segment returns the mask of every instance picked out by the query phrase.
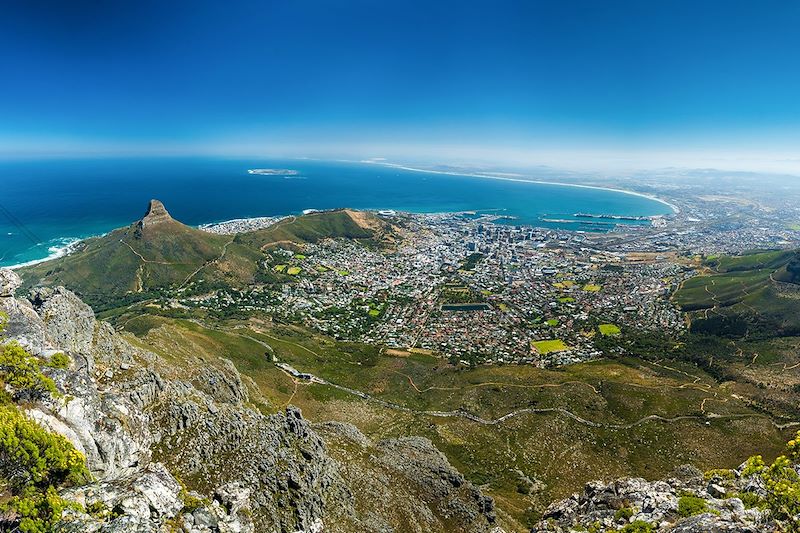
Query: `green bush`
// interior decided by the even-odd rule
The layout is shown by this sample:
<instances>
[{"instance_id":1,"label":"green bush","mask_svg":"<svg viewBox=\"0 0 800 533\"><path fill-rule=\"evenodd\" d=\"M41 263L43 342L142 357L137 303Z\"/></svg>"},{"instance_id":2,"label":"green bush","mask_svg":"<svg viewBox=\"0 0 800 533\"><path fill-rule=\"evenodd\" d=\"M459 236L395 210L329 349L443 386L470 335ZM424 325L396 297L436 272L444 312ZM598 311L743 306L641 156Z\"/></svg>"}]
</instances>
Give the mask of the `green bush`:
<instances>
[{"instance_id":1,"label":"green bush","mask_svg":"<svg viewBox=\"0 0 800 533\"><path fill-rule=\"evenodd\" d=\"M767 504L758 494L751 492L742 492L740 493L734 493L731 497L739 498L747 509L755 508L758 509L765 509Z\"/></svg>"},{"instance_id":2,"label":"green bush","mask_svg":"<svg viewBox=\"0 0 800 533\"><path fill-rule=\"evenodd\" d=\"M194 496L189 493L184 489L181 492L180 496L184 504L183 511L187 513L190 513L200 508L201 508L211 504L207 499L200 497Z\"/></svg>"},{"instance_id":3,"label":"green bush","mask_svg":"<svg viewBox=\"0 0 800 533\"><path fill-rule=\"evenodd\" d=\"M650 524L641 520L637 520L633 522L624 526L620 531L623 533L654 533L655 531L654 527Z\"/></svg>"},{"instance_id":4,"label":"green bush","mask_svg":"<svg viewBox=\"0 0 800 533\"><path fill-rule=\"evenodd\" d=\"M56 488L83 483L91 479L83 456L62 436L49 432L33 421L27 418L13 405L0 406L0 480L11 497L2 504L2 509L18 516L20 532L35 533L50 531L65 509L77 506L64 500L58 496Z\"/></svg>"},{"instance_id":5,"label":"green bush","mask_svg":"<svg viewBox=\"0 0 800 533\"><path fill-rule=\"evenodd\" d=\"M47 533L51 532L65 510L70 509L81 510L80 506L73 502L69 502L61 498L52 486L42 492L32 491L28 495L14 497L6 506L18 515L18 530L24 533Z\"/></svg>"},{"instance_id":6,"label":"green bush","mask_svg":"<svg viewBox=\"0 0 800 533\"><path fill-rule=\"evenodd\" d=\"M15 341L12 341L0 346L0 384L11 387L15 398L37 398L52 394L58 394L53 381L41 373L39 360L27 352Z\"/></svg>"},{"instance_id":7,"label":"green bush","mask_svg":"<svg viewBox=\"0 0 800 533\"><path fill-rule=\"evenodd\" d=\"M712 469L704 473L704 480L708 481L715 477L726 480L731 480L735 479L735 475L733 471L729 469Z\"/></svg>"},{"instance_id":8,"label":"green bush","mask_svg":"<svg viewBox=\"0 0 800 533\"><path fill-rule=\"evenodd\" d=\"M709 511L705 500L699 497L686 495L679 498L678 505L678 513L683 517L689 517Z\"/></svg>"},{"instance_id":9,"label":"green bush","mask_svg":"<svg viewBox=\"0 0 800 533\"><path fill-rule=\"evenodd\" d=\"M108 508L103 501L99 500L93 502L86 506L86 513L99 518L105 516L108 512Z\"/></svg>"},{"instance_id":10,"label":"green bush","mask_svg":"<svg viewBox=\"0 0 800 533\"><path fill-rule=\"evenodd\" d=\"M603 530L602 529L602 525L599 521L595 521L595 522L589 525L587 529L588 533L598 533Z\"/></svg>"},{"instance_id":11,"label":"green bush","mask_svg":"<svg viewBox=\"0 0 800 533\"><path fill-rule=\"evenodd\" d=\"M634 512L632 508L628 507L623 507L618 510L615 514L615 520L619 521L623 520L627 521L633 516Z\"/></svg>"},{"instance_id":12,"label":"green bush","mask_svg":"<svg viewBox=\"0 0 800 533\"><path fill-rule=\"evenodd\" d=\"M57 352L51 356L49 360L46 364L46 366L57 369L64 369L68 367L71 361L68 355L61 352Z\"/></svg>"},{"instance_id":13,"label":"green bush","mask_svg":"<svg viewBox=\"0 0 800 533\"><path fill-rule=\"evenodd\" d=\"M776 519L787 523L792 531L800 529L800 480L800 476L794 468L792 463L800 461L800 430L793 440L789 441L785 453L777 458L771 465L767 466L760 455L749 458L742 473L743 477L754 475L759 475L764 482L767 493L764 504Z\"/></svg>"},{"instance_id":14,"label":"green bush","mask_svg":"<svg viewBox=\"0 0 800 533\"><path fill-rule=\"evenodd\" d=\"M89 477L83 455L77 451L67 439L60 435L48 431L32 420L28 419L14 406L0 406L0 474L12 491L23 492L30 487L45 488L50 485L72 484L85 482Z\"/></svg>"}]
</instances>

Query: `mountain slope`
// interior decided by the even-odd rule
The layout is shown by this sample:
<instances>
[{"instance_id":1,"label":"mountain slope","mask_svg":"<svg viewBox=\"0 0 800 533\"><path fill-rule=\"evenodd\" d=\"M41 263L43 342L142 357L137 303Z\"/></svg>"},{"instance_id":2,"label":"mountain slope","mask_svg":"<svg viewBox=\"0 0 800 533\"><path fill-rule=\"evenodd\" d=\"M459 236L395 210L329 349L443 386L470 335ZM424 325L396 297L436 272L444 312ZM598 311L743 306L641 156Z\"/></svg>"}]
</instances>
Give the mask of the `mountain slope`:
<instances>
[{"instance_id":1,"label":"mountain slope","mask_svg":"<svg viewBox=\"0 0 800 533\"><path fill-rule=\"evenodd\" d=\"M314 243L326 238L347 238L376 245L385 245L393 238L393 231L390 225L371 213L344 209L340 210L312 213L299 217L289 217L267 228L238 236L238 242L252 247L261 248L289 244L297 244L307 242Z\"/></svg>"},{"instance_id":2,"label":"mountain slope","mask_svg":"<svg viewBox=\"0 0 800 533\"><path fill-rule=\"evenodd\" d=\"M102 307L108 302L129 294L144 293L157 288L182 284L198 269L219 258L223 253L230 238L211 234L192 228L174 220L159 201L152 200L144 217L128 227L115 230L104 236L87 240L73 254L57 259L21 269L20 273L26 281L26 286L38 285L51 286L64 285L77 293L93 306Z\"/></svg>"},{"instance_id":3,"label":"mountain slope","mask_svg":"<svg viewBox=\"0 0 800 533\"><path fill-rule=\"evenodd\" d=\"M768 338L800 334L800 262L797 251L772 251L737 256L724 256L708 262L711 274L697 276L686 281L674 296L675 303L688 313L691 320L691 328L693 332L738 337L753 337Z\"/></svg>"},{"instance_id":4,"label":"mountain slope","mask_svg":"<svg viewBox=\"0 0 800 533\"><path fill-rule=\"evenodd\" d=\"M71 255L20 269L26 287L63 285L76 293L96 310L101 311L154 297L160 291L178 289L196 284L195 289L214 287L239 287L253 283L260 262L264 256L261 250L276 246L293 247L327 238L349 238L371 245L384 246L395 236L391 226L372 214L345 210L316 213L286 219L268 228L235 236L214 234L191 227L174 220L159 200L151 200L145 216L128 227L117 229L104 236L86 240Z\"/></svg>"}]
</instances>

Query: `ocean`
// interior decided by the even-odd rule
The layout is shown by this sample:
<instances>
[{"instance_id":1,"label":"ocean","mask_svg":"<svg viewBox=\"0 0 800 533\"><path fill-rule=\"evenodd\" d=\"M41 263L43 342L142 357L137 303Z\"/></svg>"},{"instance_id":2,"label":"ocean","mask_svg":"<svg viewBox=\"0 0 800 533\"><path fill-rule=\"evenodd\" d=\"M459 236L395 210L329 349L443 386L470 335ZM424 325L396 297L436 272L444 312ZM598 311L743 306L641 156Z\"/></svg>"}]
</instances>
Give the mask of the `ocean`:
<instances>
[{"instance_id":1,"label":"ocean","mask_svg":"<svg viewBox=\"0 0 800 533\"><path fill-rule=\"evenodd\" d=\"M204 158L161 158L73 160L0 161L0 266L16 265L62 254L70 243L129 224L142 216L151 197L161 200L175 219L193 225L247 217L299 214L304 210L346 207L365 209L386 209L423 213L473 211L514 217L503 222L592 231L608 230L618 220L574 218L575 213L608 214L627 216L645 216L672 213L669 206L652 199L608 190L412 170L372 163L336 162L301 159L283 160ZM293 175L249 174L248 169L292 169Z\"/></svg>"}]
</instances>

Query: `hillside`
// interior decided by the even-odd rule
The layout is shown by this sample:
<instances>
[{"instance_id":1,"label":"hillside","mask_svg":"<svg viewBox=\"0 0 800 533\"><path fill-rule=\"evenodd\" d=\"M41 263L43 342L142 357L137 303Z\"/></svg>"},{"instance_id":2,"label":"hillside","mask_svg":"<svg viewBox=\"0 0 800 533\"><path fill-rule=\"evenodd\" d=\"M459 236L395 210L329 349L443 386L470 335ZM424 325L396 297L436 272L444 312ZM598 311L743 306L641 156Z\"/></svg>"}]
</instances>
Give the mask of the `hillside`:
<instances>
[{"instance_id":1,"label":"hillside","mask_svg":"<svg viewBox=\"0 0 800 533\"><path fill-rule=\"evenodd\" d=\"M797 251L770 251L737 256L724 256L707 261L708 273L687 280L675 295L673 300L690 316L692 332L738 337L767 338L800 334L800 262Z\"/></svg>"},{"instance_id":2,"label":"hillside","mask_svg":"<svg viewBox=\"0 0 800 533\"><path fill-rule=\"evenodd\" d=\"M87 240L73 254L19 270L27 286L39 285L48 286L63 285L73 290L93 306L100 308L127 295L145 295L154 289L180 285L188 280L197 270L221 257L225 251L229 238L203 232L174 220L159 201L152 200L144 217L127 227L115 230L104 236Z\"/></svg>"},{"instance_id":3,"label":"hillside","mask_svg":"<svg viewBox=\"0 0 800 533\"><path fill-rule=\"evenodd\" d=\"M298 244L306 242L314 243L325 238L346 238L377 246L385 246L391 244L395 237L393 229L390 225L371 213L344 209L340 210L312 213L298 217L290 217L264 229L240 235L237 240L244 245L255 248L267 248L276 246Z\"/></svg>"},{"instance_id":4,"label":"hillside","mask_svg":"<svg viewBox=\"0 0 800 533\"><path fill-rule=\"evenodd\" d=\"M347 210L324 212L288 218L266 229L234 236L212 234L186 225L172 218L162 203L152 199L143 218L127 227L115 230L104 236L87 240L73 253L67 256L20 269L26 288L37 286L64 286L75 292L96 310L100 311L155 297L164 291L184 288L200 291L216 287L241 287L253 283L265 250L275 246L294 247L325 238L346 238L377 246L386 245L394 235L391 227L374 215Z\"/></svg>"},{"instance_id":5,"label":"hillside","mask_svg":"<svg viewBox=\"0 0 800 533\"><path fill-rule=\"evenodd\" d=\"M449 365L446 360L423 354L396 357L374 346L338 341L305 329L260 321L189 321L142 314L125 322L124 330L135 334L142 347L166 357L211 359L216 353L230 359L273 406L296 405L313 421L332 420L352 424L373 441L415 435L429 439L465 477L496 501L498 519L508 531L527 532L552 500L566 497L593 479L608 479L622 476L665 477L684 462L702 468L735 467L749 455L759 452L773 458L791 434L751 406L750 389L718 384L711 376L694 366L673 361L648 362L633 358L608 359L551 370L524 365L484 366L468 371ZM324 382L294 379L269 360L273 356L298 370L321 378ZM342 460L351 470L359 456L349 454Z\"/></svg>"}]
</instances>

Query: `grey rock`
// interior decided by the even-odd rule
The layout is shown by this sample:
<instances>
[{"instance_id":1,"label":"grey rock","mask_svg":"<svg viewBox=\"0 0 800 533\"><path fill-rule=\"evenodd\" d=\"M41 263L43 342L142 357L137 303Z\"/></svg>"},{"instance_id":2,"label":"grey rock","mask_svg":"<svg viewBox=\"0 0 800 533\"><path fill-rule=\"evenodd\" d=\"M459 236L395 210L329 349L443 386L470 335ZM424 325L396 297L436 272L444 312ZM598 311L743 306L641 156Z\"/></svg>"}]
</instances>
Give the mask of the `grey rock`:
<instances>
[{"instance_id":1,"label":"grey rock","mask_svg":"<svg viewBox=\"0 0 800 533\"><path fill-rule=\"evenodd\" d=\"M358 445L364 448L372 447L372 442L352 424L340 422L330 421L329 422L325 422L314 424L314 428L334 434Z\"/></svg>"},{"instance_id":2,"label":"grey rock","mask_svg":"<svg viewBox=\"0 0 800 533\"><path fill-rule=\"evenodd\" d=\"M241 510L249 508L251 490L239 483L230 483L219 487L215 490L214 499L224 506L227 512L231 514L236 514Z\"/></svg>"},{"instance_id":3,"label":"grey rock","mask_svg":"<svg viewBox=\"0 0 800 533\"><path fill-rule=\"evenodd\" d=\"M22 282L21 278L12 270L5 268L0 268L0 297L13 297L17 289L21 286Z\"/></svg>"},{"instance_id":4,"label":"grey rock","mask_svg":"<svg viewBox=\"0 0 800 533\"><path fill-rule=\"evenodd\" d=\"M713 533L775 531L775 525L767 514L755 509L745 509L741 500L737 498L721 499L729 492L721 485L713 482L706 486L702 477L697 477L688 468L683 482L675 476L668 481L649 481L638 478L622 478L609 483L597 482L588 483L582 493L552 504L546 510L541 521L531 531L569 531L600 524L599 532L616 531L619 525L615 511L626 506L634 511L631 521L640 520L654 525L656 532L709 532ZM704 499L710 512L684 519L677 513L680 494L686 491ZM735 480L730 483L739 484L743 480ZM736 490L741 490L741 485L737 485Z\"/></svg>"},{"instance_id":5,"label":"grey rock","mask_svg":"<svg viewBox=\"0 0 800 533\"><path fill-rule=\"evenodd\" d=\"M684 483L701 482L703 478L703 472L692 464L684 464L677 467L672 473L672 477L679 480Z\"/></svg>"},{"instance_id":6,"label":"grey rock","mask_svg":"<svg viewBox=\"0 0 800 533\"><path fill-rule=\"evenodd\" d=\"M196 510L192 513L193 523L196 528L205 528L213 530L218 528L219 521L210 511L204 508L201 508Z\"/></svg>"},{"instance_id":7,"label":"grey rock","mask_svg":"<svg viewBox=\"0 0 800 533\"><path fill-rule=\"evenodd\" d=\"M92 309L71 292L62 287L54 288L42 288L32 291L29 297L29 301L44 323L47 338L55 348L71 354L76 353L87 355L91 354L95 330L95 318Z\"/></svg>"},{"instance_id":8,"label":"grey rock","mask_svg":"<svg viewBox=\"0 0 800 533\"><path fill-rule=\"evenodd\" d=\"M669 531L676 533L754 533L774 531L774 527L770 527L765 525L747 524L722 519L714 514L709 513L706 513L683 519Z\"/></svg>"},{"instance_id":9,"label":"grey rock","mask_svg":"<svg viewBox=\"0 0 800 533\"><path fill-rule=\"evenodd\" d=\"M725 488L718 484L714 483L709 483L708 488L707 486L707 491L712 497L717 498L725 498L727 492Z\"/></svg>"}]
</instances>

